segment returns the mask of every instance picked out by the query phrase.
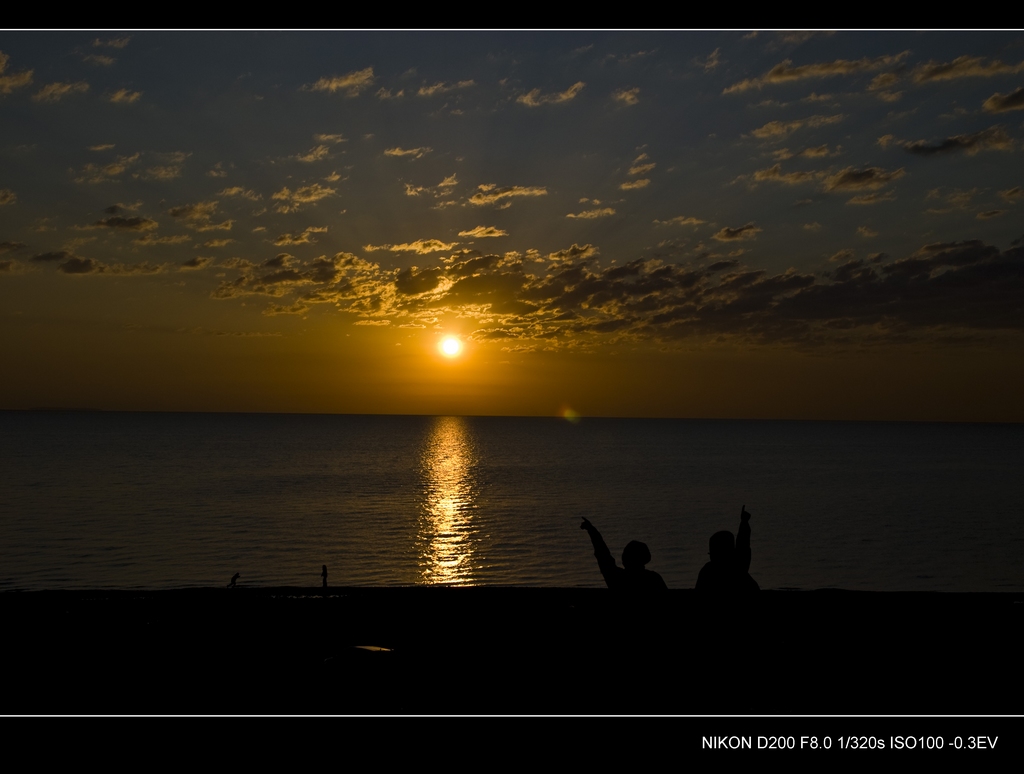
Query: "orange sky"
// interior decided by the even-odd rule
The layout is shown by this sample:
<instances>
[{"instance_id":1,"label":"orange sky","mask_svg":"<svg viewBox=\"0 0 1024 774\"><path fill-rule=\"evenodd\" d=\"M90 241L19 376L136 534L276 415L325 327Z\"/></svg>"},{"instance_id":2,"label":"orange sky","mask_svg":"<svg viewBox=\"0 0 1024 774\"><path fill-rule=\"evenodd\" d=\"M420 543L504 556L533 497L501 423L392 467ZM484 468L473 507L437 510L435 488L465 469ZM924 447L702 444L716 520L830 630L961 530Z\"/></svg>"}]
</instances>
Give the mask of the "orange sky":
<instances>
[{"instance_id":1,"label":"orange sky","mask_svg":"<svg viewBox=\"0 0 1024 774\"><path fill-rule=\"evenodd\" d=\"M1018 33L140 33L5 33L0 34L0 331L0 409L51 407L132 410L555 415L917 420L1022 422L1024 315L1023 177L1017 155L1024 146L1024 37ZM466 344L459 358L442 358L436 344L450 334Z\"/></svg>"}]
</instances>

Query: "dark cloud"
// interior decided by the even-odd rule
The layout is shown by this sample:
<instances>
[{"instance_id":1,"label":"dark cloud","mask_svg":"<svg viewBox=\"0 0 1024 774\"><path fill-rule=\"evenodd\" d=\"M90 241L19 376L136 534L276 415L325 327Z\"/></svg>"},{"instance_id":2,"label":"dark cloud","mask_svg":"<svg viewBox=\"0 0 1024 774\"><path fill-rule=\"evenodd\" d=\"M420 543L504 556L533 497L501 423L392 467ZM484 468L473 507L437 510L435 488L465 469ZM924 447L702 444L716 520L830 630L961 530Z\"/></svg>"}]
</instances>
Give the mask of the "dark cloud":
<instances>
[{"instance_id":1,"label":"dark cloud","mask_svg":"<svg viewBox=\"0 0 1024 774\"><path fill-rule=\"evenodd\" d=\"M158 226L157 222L151 219L143 217L133 217L127 218L119 216L108 217L94 223L92 227L109 228L118 230L141 231L146 231L154 229Z\"/></svg>"},{"instance_id":2,"label":"dark cloud","mask_svg":"<svg viewBox=\"0 0 1024 774\"><path fill-rule=\"evenodd\" d=\"M100 273L106 270L105 265L92 259L73 256L57 267L59 271L68 274L77 274Z\"/></svg>"},{"instance_id":3,"label":"dark cloud","mask_svg":"<svg viewBox=\"0 0 1024 774\"><path fill-rule=\"evenodd\" d=\"M776 164L771 167L766 169L758 170L754 173L753 179L758 182L773 181L780 182L793 185L808 182L812 182L819 176L818 172L796 171L785 173L782 172L781 164Z\"/></svg>"},{"instance_id":4,"label":"dark cloud","mask_svg":"<svg viewBox=\"0 0 1024 774\"><path fill-rule=\"evenodd\" d=\"M434 290L440 282L443 276L444 270L438 267L420 270L415 267L400 271L396 278L395 283L396 290L403 295L418 295Z\"/></svg>"},{"instance_id":5,"label":"dark cloud","mask_svg":"<svg viewBox=\"0 0 1024 774\"><path fill-rule=\"evenodd\" d=\"M34 255L30 260L33 262L52 262L70 259L70 258L74 257L73 253L65 250L60 251L50 252Z\"/></svg>"},{"instance_id":6,"label":"dark cloud","mask_svg":"<svg viewBox=\"0 0 1024 774\"><path fill-rule=\"evenodd\" d=\"M859 330L876 338L892 331L909 332L945 328L979 331L1012 330L1024 333L1024 317L1020 313L1020 298L1024 296L1024 246L1003 250L978 240L928 244L898 261L881 252L857 259L852 251L837 252L829 272L819 275L792 270L776 273L744 265L734 257L713 259L708 266L668 263L648 256L601 268L592 245L577 245L549 254L538 264L536 254L483 254L466 250L427 267L387 270L345 252L305 262L283 253L260 264L235 261L239 277L222 283L213 296L222 299L260 294L273 301L266 314L304 314L312 305L328 303L358 316L361 324L414 326L448 313L482 322L473 339L544 341L555 347L601 335L666 340L697 336L733 336L754 341L784 341L818 344ZM734 240L757 229L754 224L727 230Z\"/></svg>"},{"instance_id":7,"label":"dark cloud","mask_svg":"<svg viewBox=\"0 0 1024 774\"><path fill-rule=\"evenodd\" d=\"M740 265L738 260L722 260L711 264L708 268L708 273L715 273L729 269L735 268Z\"/></svg>"},{"instance_id":8,"label":"dark cloud","mask_svg":"<svg viewBox=\"0 0 1024 774\"><path fill-rule=\"evenodd\" d=\"M5 241L0 243L0 254L16 251L24 248L28 245L20 242Z\"/></svg>"},{"instance_id":9,"label":"dark cloud","mask_svg":"<svg viewBox=\"0 0 1024 774\"><path fill-rule=\"evenodd\" d=\"M756 234L763 230L751 222L737 228L724 227L720 231L713 235L714 239L721 241L747 240L756 238Z\"/></svg>"},{"instance_id":10,"label":"dark cloud","mask_svg":"<svg viewBox=\"0 0 1024 774\"><path fill-rule=\"evenodd\" d=\"M843 191L881 188L889 183L902 177L906 173L903 168L892 171L887 171L877 167L868 167L861 169L849 167L825 178L825 191Z\"/></svg>"},{"instance_id":11,"label":"dark cloud","mask_svg":"<svg viewBox=\"0 0 1024 774\"><path fill-rule=\"evenodd\" d=\"M932 61L918 66L914 69L912 76L915 82L921 83L950 80L968 77L990 77L999 75L1019 73L1024 69L1024 62L1014 65L1009 65L997 60L986 63L982 57L965 55L946 63L940 63Z\"/></svg>"},{"instance_id":12,"label":"dark cloud","mask_svg":"<svg viewBox=\"0 0 1024 774\"><path fill-rule=\"evenodd\" d=\"M908 50L896 55L889 55L873 58L863 58L859 60L838 60L793 66L792 60L786 60L776 65L760 77L744 80L724 89L723 94L742 92L754 88L760 89L765 86L807 79L847 75L887 68L898 64L910 54Z\"/></svg>"},{"instance_id":13,"label":"dark cloud","mask_svg":"<svg viewBox=\"0 0 1024 774\"><path fill-rule=\"evenodd\" d=\"M1008 94L995 93L984 102L982 106L985 111L995 113L1024 109L1024 87L1021 87Z\"/></svg>"},{"instance_id":14,"label":"dark cloud","mask_svg":"<svg viewBox=\"0 0 1024 774\"><path fill-rule=\"evenodd\" d=\"M208 257L197 256L186 261L181 264L182 269L187 270L203 268L211 263L212 259Z\"/></svg>"},{"instance_id":15,"label":"dark cloud","mask_svg":"<svg viewBox=\"0 0 1024 774\"><path fill-rule=\"evenodd\" d=\"M962 151L973 154L985 149L1010 149L1014 143L1001 126L995 126L982 131L971 134L953 136L934 144L930 144L926 141L922 140L904 143L901 147L907 152L925 157Z\"/></svg>"}]
</instances>

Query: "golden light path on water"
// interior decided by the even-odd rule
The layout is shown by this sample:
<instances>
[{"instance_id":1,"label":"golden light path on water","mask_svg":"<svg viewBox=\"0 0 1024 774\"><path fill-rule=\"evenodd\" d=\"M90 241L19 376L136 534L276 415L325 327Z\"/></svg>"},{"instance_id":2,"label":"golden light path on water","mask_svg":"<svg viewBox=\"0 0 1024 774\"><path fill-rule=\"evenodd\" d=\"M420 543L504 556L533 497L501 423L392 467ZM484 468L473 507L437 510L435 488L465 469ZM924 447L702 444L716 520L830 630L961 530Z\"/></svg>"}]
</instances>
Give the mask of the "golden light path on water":
<instances>
[{"instance_id":1,"label":"golden light path on water","mask_svg":"<svg viewBox=\"0 0 1024 774\"><path fill-rule=\"evenodd\" d=\"M419 534L421 582L429 584L465 585L473 582L474 527L473 520L476 494L473 475L476 460L472 442L465 420L458 417L437 417L427 437L421 460L424 494L423 513L420 520Z\"/></svg>"}]
</instances>

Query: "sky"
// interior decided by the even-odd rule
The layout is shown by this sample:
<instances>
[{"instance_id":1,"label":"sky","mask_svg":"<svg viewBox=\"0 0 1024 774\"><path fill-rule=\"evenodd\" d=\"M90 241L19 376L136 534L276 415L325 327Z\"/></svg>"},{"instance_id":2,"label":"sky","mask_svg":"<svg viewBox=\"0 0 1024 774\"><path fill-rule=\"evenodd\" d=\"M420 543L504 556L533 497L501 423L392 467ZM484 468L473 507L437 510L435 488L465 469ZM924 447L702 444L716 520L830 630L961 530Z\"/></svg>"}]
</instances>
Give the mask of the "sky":
<instances>
[{"instance_id":1,"label":"sky","mask_svg":"<svg viewBox=\"0 0 1024 774\"><path fill-rule=\"evenodd\" d=\"M51 32L5 31L0 40L0 409L81 408L111 410L689 417L1024 422L1024 32ZM439 351L441 340L454 336L464 345L456 358Z\"/></svg>"}]
</instances>

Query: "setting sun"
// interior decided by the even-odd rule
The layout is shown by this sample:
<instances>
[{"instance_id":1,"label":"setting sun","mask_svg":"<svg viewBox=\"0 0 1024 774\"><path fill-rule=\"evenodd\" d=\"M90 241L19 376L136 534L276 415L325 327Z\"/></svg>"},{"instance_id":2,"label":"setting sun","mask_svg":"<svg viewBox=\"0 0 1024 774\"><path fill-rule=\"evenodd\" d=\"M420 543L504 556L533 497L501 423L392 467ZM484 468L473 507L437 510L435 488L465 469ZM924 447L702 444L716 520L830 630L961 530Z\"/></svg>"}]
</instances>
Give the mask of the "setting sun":
<instances>
[{"instance_id":1,"label":"setting sun","mask_svg":"<svg viewBox=\"0 0 1024 774\"><path fill-rule=\"evenodd\" d=\"M450 336L444 338L439 345L439 351L447 357L452 358L456 357L461 354L463 347L462 342L457 337Z\"/></svg>"}]
</instances>

